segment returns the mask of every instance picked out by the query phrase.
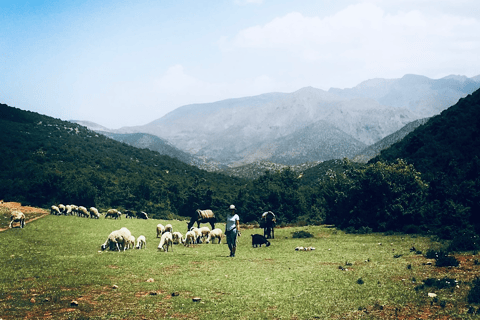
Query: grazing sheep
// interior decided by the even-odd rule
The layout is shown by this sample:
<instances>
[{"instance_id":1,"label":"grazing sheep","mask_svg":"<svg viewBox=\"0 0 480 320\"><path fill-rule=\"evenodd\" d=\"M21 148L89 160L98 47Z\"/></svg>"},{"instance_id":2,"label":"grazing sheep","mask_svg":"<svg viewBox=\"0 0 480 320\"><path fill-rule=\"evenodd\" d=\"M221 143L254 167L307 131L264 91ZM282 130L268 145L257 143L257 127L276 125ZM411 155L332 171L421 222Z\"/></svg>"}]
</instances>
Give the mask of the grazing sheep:
<instances>
[{"instance_id":1,"label":"grazing sheep","mask_svg":"<svg viewBox=\"0 0 480 320\"><path fill-rule=\"evenodd\" d=\"M165 227L165 232L168 232L173 233L173 226L170 224L166 224Z\"/></svg>"},{"instance_id":2,"label":"grazing sheep","mask_svg":"<svg viewBox=\"0 0 480 320\"><path fill-rule=\"evenodd\" d=\"M78 207L79 216L83 217L87 217L87 219L90 215L88 211L85 207L81 206Z\"/></svg>"},{"instance_id":3,"label":"grazing sheep","mask_svg":"<svg viewBox=\"0 0 480 320\"><path fill-rule=\"evenodd\" d=\"M147 220L148 218L148 214L146 212L142 211L141 211L137 213L137 218L143 219Z\"/></svg>"},{"instance_id":4,"label":"grazing sheep","mask_svg":"<svg viewBox=\"0 0 480 320\"><path fill-rule=\"evenodd\" d=\"M210 231L211 230L207 227L202 227L200 228L199 229L201 234L200 236L203 243L207 237L208 238Z\"/></svg>"},{"instance_id":5,"label":"grazing sheep","mask_svg":"<svg viewBox=\"0 0 480 320\"><path fill-rule=\"evenodd\" d=\"M188 231L185 236L184 245L185 246L190 246L190 244L194 244L196 241L196 235L194 231Z\"/></svg>"},{"instance_id":6,"label":"grazing sheep","mask_svg":"<svg viewBox=\"0 0 480 320\"><path fill-rule=\"evenodd\" d=\"M109 209L106 214L105 217L105 218L109 217L114 218L116 219L121 218L121 212L116 209Z\"/></svg>"},{"instance_id":7,"label":"grazing sheep","mask_svg":"<svg viewBox=\"0 0 480 320\"><path fill-rule=\"evenodd\" d=\"M158 238L163 234L165 233L165 228L162 224L158 224L157 227L157 238Z\"/></svg>"},{"instance_id":8,"label":"grazing sheep","mask_svg":"<svg viewBox=\"0 0 480 320\"><path fill-rule=\"evenodd\" d=\"M90 218L92 218L99 219L100 215L100 214L97 208L93 207L91 207L89 208L90 214Z\"/></svg>"},{"instance_id":9,"label":"grazing sheep","mask_svg":"<svg viewBox=\"0 0 480 320\"><path fill-rule=\"evenodd\" d=\"M71 205L66 205L65 208L65 213L63 214L68 215L72 215L72 210L73 210Z\"/></svg>"},{"instance_id":10,"label":"grazing sheep","mask_svg":"<svg viewBox=\"0 0 480 320\"><path fill-rule=\"evenodd\" d=\"M135 216L134 212L129 210L125 210L125 217L128 218L135 218Z\"/></svg>"},{"instance_id":11,"label":"grazing sheep","mask_svg":"<svg viewBox=\"0 0 480 320\"><path fill-rule=\"evenodd\" d=\"M136 248L139 249L146 248L146 240L145 236L141 235L137 238L137 243Z\"/></svg>"},{"instance_id":12,"label":"grazing sheep","mask_svg":"<svg viewBox=\"0 0 480 320\"><path fill-rule=\"evenodd\" d=\"M223 232L221 229L217 228L215 229L210 231L208 237L206 241L206 243L210 243L210 241L213 243L215 239L218 239L218 244L222 243L221 242L221 240L223 233Z\"/></svg>"},{"instance_id":13,"label":"grazing sheep","mask_svg":"<svg viewBox=\"0 0 480 320\"><path fill-rule=\"evenodd\" d=\"M101 245L101 249L103 252L108 246L111 251L115 250L115 248L119 251L121 251L121 248L126 249L127 243L129 238L131 234L129 235L128 236L129 231L125 228L122 228L122 229L113 231L110 234L104 244ZM121 230L125 229L127 230Z\"/></svg>"},{"instance_id":14,"label":"grazing sheep","mask_svg":"<svg viewBox=\"0 0 480 320\"><path fill-rule=\"evenodd\" d=\"M270 246L270 243L265 236L258 234L252 234L252 247L256 247L259 245L261 248L262 244L266 244L267 247Z\"/></svg>"},{"instance_id":15,"label":"grazing sheep","mask_svg":"<svg viewBox=\"0 0 480 320\"><path fill-rule=\"evenodd\" d=\"M191 227L190 231L193 231L195 234L195 243L201 243L201 232L199 228L195 227Z\"/></svg>"},{"instance_id":16,"label":"grazing sheep","mask_svg":"<svg viewBox=\"0 0 480 320\"><path fill-rule=\"evenodd\" d=\"M165 232L162 236L160 242L158 246L158 248L160 251L164 251L168 252L168 251L169 245L172 250L173 248L173 242L172 233L168 232Z\"/></svg>"},{"instance_id":17,"label":"grazing sheep","mask_svg":"<svg viewBox=\"0 0 480 320\"><path fill-rule=\"evenodd\" d=\"M70 205L72 209L72 215L77 215L77 217L79 213L78 212L78 206L77 206L73 204Z\"/></svg>"},{"instance_id":18,"label":"grazing sheep","mask_svg":"<svg viewBox=\"0 0 480 320\"><path fill-rule=\"evenodd\" d=\"M183 235L179 232L173 232L172 235L173 240L173 244L184 244L184 242Z\"/></svg>"},{"instance_id":19,"label":"grazing sheep","mask_svg":"<svg viewBox=\"0 0 480 320\"><path fill-rule=\"evenodd\" d=\"M60 215L61 214L60 210L57 206L53 205L52 204L50 214L56 215Z\"/></svg>"},{"instance_id":20,"label":"grazing sheep","mask_svg":"<svg viewBox=\"0 0 480 320\"><path fill-rule=\"evenodd\" d=\"M21 211L17 210L11 212L11 216L10 220L9 228L12 228L13 223L15 222L19 222L20 224L19 228L24 228L25 224L25 216Z\"/></svg>"},{"instance_id":21,"label":"grazing sheep","mask_svg":"<svg viewBox=\"0 0 480 320\"><path fill-rule=\"evenodd\" d=\"M61 204L58 204L58 207L61 213L63 214L64 213L66 208L65 209L65 205Z\"/></svg>"}]
</instances>

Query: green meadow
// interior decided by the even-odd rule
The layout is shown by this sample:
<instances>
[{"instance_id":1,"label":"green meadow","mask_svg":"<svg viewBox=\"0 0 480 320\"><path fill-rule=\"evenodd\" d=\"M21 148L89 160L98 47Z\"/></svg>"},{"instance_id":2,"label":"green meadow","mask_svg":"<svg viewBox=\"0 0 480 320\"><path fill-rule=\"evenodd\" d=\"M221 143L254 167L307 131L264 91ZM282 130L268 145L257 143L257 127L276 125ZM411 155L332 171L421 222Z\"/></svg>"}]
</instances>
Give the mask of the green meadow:
<instances>
[{"instance_id":1,"label":"green meadow","mask_svg":"<svg viewBox=\"0 0 480 320\"><path fill-rule=\"evenodd\" d=\"M156 238L156 225L171 223L174 230L186 234L187 221L144 220L130 219L113 220L101 218L97 220L68 216L48 216L29 223L23 229L15 228L0 232L0 249L0 319L38 318L69 319L148 319L171 318L206 319L363 319L394 318L399 314L419 316L430 313L436 317L459 318L476 317L467 312L466 298L472 279L478 272L477 263L470 263L471 269L465 267L468 261L477 261L472 253L464 254L462 266L455 268L437 268L420 253L443 245L427 237L398 234L376 234L356 235L348 234L329 226L313 226L277 228L270 247L252 248L250 235L263 232L259 228L243 229L238 245L236 257L230 259L227 244L199 244L189 247L175 244L171 252L161 252L157 250L160 239ZM100 247L111 231L127 227L135 237L146 235L147 243L146 249L121 252L101 251ZM440 278L447 276L458 279L458 286L450 288L416 288L425 279L433 277ZM293 238L295 231L303 231L313 234L312 238ZM313 246L314 251L294 251L297 246ZM428 297L429 292L434 292L438 297ZM224 223L216 226L224 230Z\"/></svg>"}]
</instances>

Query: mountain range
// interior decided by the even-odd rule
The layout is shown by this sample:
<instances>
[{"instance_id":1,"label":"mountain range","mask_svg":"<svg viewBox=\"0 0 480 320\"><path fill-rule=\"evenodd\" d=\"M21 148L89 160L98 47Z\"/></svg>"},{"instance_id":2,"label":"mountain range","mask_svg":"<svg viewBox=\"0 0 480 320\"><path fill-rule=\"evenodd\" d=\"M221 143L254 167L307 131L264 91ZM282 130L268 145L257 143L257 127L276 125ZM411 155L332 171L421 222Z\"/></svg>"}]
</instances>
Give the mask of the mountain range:
<instances>
[{"instance_id":1,"label":"mountain range","mask_svg":"<svg viewBox=\"0 0 480 320\"><path fill-rule=\"evenodd\" d=\"M480 87L480 77L450 76L438 80L418 75L406 75L398 79L373 79L365 81L353 88L343 89L332 88L327 91L310 87L303 88L292 93L268 93L256 96L231 99L210 103L182 106L162 117L142 126L128 127L112 130L80 121L76 122L121 141L155 150L160 140L165 153L201 167L213 169L240 166L261 161L267 161L287 165L296 165L306 162L316 162L347 157L365 161L376 155L383 148L390 145L421 124L423 119L436 115ZM140 132L145 137L132 143ZM162 139L146 138L148 134ZM138 134L127 139L127 134ZM400 129L403 133L395 134Z\"/></svg>"}]
</instances>

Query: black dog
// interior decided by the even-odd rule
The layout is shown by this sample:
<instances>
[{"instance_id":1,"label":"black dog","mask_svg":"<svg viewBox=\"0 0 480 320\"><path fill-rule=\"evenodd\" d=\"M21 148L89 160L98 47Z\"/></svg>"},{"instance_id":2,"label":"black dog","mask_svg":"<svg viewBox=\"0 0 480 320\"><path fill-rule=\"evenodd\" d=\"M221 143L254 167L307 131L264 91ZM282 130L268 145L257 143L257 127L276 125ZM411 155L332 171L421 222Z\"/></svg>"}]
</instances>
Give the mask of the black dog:
<instances>
[{"instance_id":1,"label":"black dog","mask_svg":"<svg viewBox=\"0 0 480 320\"><path fill-rule=\"evenodd\" d=\"M256 247L259 245L261 248L262 244L266 244L267 247L270 246L270 242L262 235L258 234L252 234L252 247Z\"/></svg>"}]
</instances>

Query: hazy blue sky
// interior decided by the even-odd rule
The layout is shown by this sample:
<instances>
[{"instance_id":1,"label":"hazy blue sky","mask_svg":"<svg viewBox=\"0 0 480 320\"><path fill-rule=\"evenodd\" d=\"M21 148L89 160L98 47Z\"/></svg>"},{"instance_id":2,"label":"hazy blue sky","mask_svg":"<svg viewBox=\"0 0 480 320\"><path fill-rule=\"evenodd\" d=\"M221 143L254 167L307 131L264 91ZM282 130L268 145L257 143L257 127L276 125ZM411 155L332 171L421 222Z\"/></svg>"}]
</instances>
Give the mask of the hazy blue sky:
<instances>
[{"instance_id":1,"label":"hazy blue sky","mask_svg":"<svg viewBox=\"0 0 480 320\"><path fill-rule=\"evenodd\" d=\"M353 87L362 81L373 78L399 78L406 74L420 74L436 79L452 74L475 76L480 74L480 0L376 0L369 1L341 0L331 1L309 0L229 0L87 1L0 1L0 103L66 120L75 119L93 121L110 128L146 124L185 104L217 101L222 99L255 95L272 91L292 92L306 86L324 89Z\"/></svg>"}]
</instances>

